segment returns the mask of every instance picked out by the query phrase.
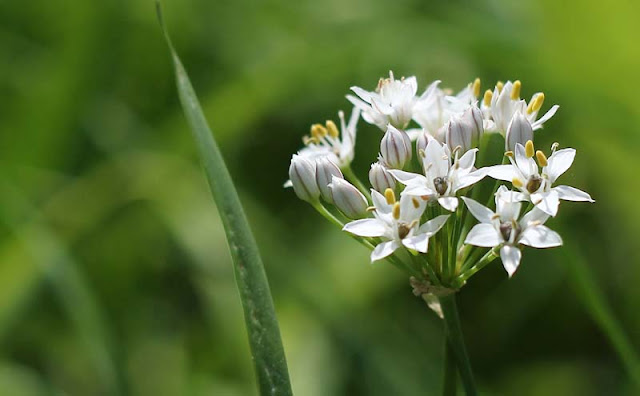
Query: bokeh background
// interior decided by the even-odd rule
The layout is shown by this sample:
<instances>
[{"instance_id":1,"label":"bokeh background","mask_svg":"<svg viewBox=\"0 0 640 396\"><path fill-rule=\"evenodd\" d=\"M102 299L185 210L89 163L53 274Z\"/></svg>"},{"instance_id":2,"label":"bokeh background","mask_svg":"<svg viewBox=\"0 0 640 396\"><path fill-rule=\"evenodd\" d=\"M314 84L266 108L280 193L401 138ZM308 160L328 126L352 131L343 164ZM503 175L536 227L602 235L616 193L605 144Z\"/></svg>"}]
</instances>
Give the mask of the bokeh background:
<instances>
[{"instance_id":1,"label":"bokeh background","mask_svg":"<svg viewBox=\"0 0 640 396\"><path fill-rule=\"evenodd\" d=\"M412 293L405 276L386 264L369 266L367 251L323 220L283 186L290 158L311 123L335 118L338 109L350 110L344 96L352 84L370 88L391 69L398 75L417 75L421 89L434 78L457 90L478 76L485 90L497 80L522 79L525 98L542 89L547 95L545 109L557 102L561 110L536 137L538 147L549 147L554 140L578 150L576 162L563 181L589 191L597 201L594 205L566 203L550 225L563 233L566 247L543 251L528 250L518 274L509 281L497 261L473 279L459 296L463 325L480 389L487 394L540 395L637 394L628 370L640 345L640 273L638 243L640 232L639 133L640 3L632 1L425 1L421 0L235 1L166 0L165 17L238 188L263 255L281 325L294 391L299 395L434 395L440 393L443 325ZM256 395L249 350L226 241L177 98L170 61L151 0L117 1L0 1L0 395ZM375 155L379 131L361 123L355 169L364 175Z\"/></svg>"}]
</instances>

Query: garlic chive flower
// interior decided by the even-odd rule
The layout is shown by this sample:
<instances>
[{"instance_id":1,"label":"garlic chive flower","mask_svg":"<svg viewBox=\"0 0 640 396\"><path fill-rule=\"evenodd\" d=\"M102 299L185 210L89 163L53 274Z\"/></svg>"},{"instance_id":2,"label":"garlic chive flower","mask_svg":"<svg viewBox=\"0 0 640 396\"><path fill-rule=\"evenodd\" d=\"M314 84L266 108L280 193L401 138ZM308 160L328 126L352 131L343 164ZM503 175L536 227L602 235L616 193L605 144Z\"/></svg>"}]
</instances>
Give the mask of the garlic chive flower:
<instances>
[{"instance_id":1,"label":"garlic chive flower","mask_svg":"<svg viewBox=\"0 0 640 396\"><path fill-rule=\"evenodd\" d=\"M315 163L302 156L294 154L291 160L289 171L290 184L293 188L297 196L302 200L312 203L317 202L320 196L320 192L316 180L316 167Z\"/></svg>"},{"instance_id":2,"label":"garlic chive flower","mask_svg":"<svg viewBox=\"0 0 640 396\"><path fill-rule=\"evenodd\" d=\"M314 160L322 157L326 157L337 165L342 169L349 166L353 160L355 152L356 130L357 123L360 116L360 110L354 107L351 114L349 121L345 124L345 117L342 111L338 113L340 121L340 130L339 132L334 122L329 120L324 125L320 124L316 124L312 125L310 135L304 136L303 140L305 147L298 152L298 155Z\"/></svg>"},{"instance_id":3,"label":"garlic chive flower","mask_svg":"<svg viewBox=\"0 0 640 396\"><path fill-rule=\"evenodd\" d=\"M537 248L550 248L562 245L562 239L556 232L543 225L549 215L536 208L527 213L520 219L521 204L511 191L507 190L505 186L501 186L496 195L496 213L472 199L464 197L462 198L471 213L480 223L474 226L465 239L465 243L479 247L500 248L500 256L504 267L510 277L514 274L520 263L522 254L519 245L525 245Z\"/></svg>"},{"instance_id":4,"label":"garlic chive flower","mask_svg":"<svg viewBox=\"0 0 640 396\"><path fill-rule=\"evenodd\" d=\"M514 187L520 191L520 199L529 201L542 211L552 216L557 214L560 200L594 202L588 193L572 187L563 185L552 187L556 180L569 169L575 158L576 150L571 148L556 150L556 144L552 148L552 155L548 158L540 151L536 152L532 141L528 141L525 146L517 143L515 149L515 154L508 153L510 164L493 166L486 168L487 175L493 178L511 182Z\"/></svg>"},{"instance_id":5,"label":"garlic chive flower","mask_svg":"<svg viewBox=\"0 0 640 396\"><path fill-rule=\"evenodd\" d=\"M401 183L407 186L402 195L419 196L426 196L430 200L435 200L445 209L454 212L458 206L457 192L481 180L485 175L484 170L474 170L474 166L477 149L471 149L459 158L457 149L453 158L447 145L443 145L435 139L431 139L422 155L423 161L424 175L397 170L390 170L391 174Z\"/></svg>"},{"instance_id":6,"label":"garlic chive flower","mask_svg":"<svg viewBox=\"0 0 640 396\"><path fill-rule=\"evenodd\" d=\"M345 225L343 230L362 237L379 237L385 240L376 246L371 255L372 262L385 258L402 246L421 253L426 253L428 249L428 241L430 237L440 230L450 215L441 215L420 225L420 219L426 207L426 203L418 197L403 195L398 203L392 189L387 189L384 196L375 190L371 190L372 198L374 205L374 218L355 220Z\"/></svg>"},{"instance_id":7,"label":"garlic chive flower","mask_svg":"<svg viewBox=\"0 0 640 396\"><path fill-rule=\"evenodd\" d=\"M331 183L327 186L331 191L333 201L336 207L347 217L351 219L358 219L366 216L368 204L367 200L359 190L350 183L340 177L334 176L333 175Z\"/></svg>"},{"instance_id":8,"label":"garlic chive flower","mask_svg":"<svg viewBox=\"0 0 640 396\"><path fill-rule=\"evenodd\" d=\"M542 128L544 123L554 116L559 107L556 104L539 119L537 119L538 114L544 102L545 97L543 93L537 93L533 95L529 103L520 98L522 84L518 79L514 82L508 81L504 84L499 82L495 87L493 92L489 91L485 92L482 104L482 108L485 116L489 117L491 121L485 129L489 132L498 132L504 135L511 121L516 113L524 115L531 125L533 131Z\"/></svg>"},{"instance_id":9,"label":"garlic chive flower","mask_svg":"<svg viewBox=\"0 0 640 396\"><path fill-rule=\"evenodd\" d=\"M402 169L407 161L411 160L412 152L412 145L409 136L403 131L397 129L391 125L388 125L386 132L381 140L380 149L381 160L390 168L398 169Z\"/></svg>"},{"instance_id":10,"label":"garlic chive flower","mask_svg":"<svg viewBox=\"0 0 640 396\"><path fill-rule=\"evenodd\" d=\"M413 108L416 102L417 82L415 77L402 78L399 80L395 79L393 74L390 70L388 79L379 79L377 88L373 91L368 91L356 86L350 88L358 97L348 95L347 98L351 103L362 111L362 118L368 123L373 124L382 130L386 130L388 123L399 129L404 129L412 118L413 112Z\"/></svg>"}]
</instances>

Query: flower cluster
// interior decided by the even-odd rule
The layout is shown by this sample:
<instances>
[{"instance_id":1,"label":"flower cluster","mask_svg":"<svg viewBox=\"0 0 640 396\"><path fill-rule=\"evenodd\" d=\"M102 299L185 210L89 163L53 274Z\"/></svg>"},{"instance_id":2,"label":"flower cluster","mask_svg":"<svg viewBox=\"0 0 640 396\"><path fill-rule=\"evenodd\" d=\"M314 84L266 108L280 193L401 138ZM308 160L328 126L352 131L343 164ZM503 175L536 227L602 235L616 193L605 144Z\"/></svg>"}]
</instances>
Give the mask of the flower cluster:
<instances>
[{"instance_id":1,"label":"flower cluster","mask_svg":"<svg viewBox=\"0 0 640 396\"><path fill-rule=\"evenodd\" d=\"M499 82L480 99L481 80L477 79L456 94L440 87L440 81L433 82L419 95L416 77L396 79L391 72L389 78L381 79L373 92L355 86L347 98L354 106L348 124L340 111L340 128L332 121L312 125L310 134L303 138L305 147L292 157L287 184L299 198L308 202L325 217L372 250L371 262L386 259L411 275L415 293L428 297L458 290L474 274L499 256L509 276L513 275L520 264L523 247L548 248L563 245L560 235L543 224L549 219L556 216L561 200L593 202L589 194L573 187L555 184L557 180L573 163L576 151L570 148L559 149L555 142L549 156L534 147L534 133L553 117L558 108L556 104L538 119L545 97L540 91L528 101L520 98L522 86L520 81ZM383 131L378 158L371 166L368 177L371 187L366 187L350 168L355 154L356 124L361 119ZM504 141L504 154L491 149L492 136L500 136ZM493 179L485 188L479 188L480 181ZM483 158L483 168L476 164L477 156ZM485 194L493 186L488 198Z\"/></svg>"}]
</instances>

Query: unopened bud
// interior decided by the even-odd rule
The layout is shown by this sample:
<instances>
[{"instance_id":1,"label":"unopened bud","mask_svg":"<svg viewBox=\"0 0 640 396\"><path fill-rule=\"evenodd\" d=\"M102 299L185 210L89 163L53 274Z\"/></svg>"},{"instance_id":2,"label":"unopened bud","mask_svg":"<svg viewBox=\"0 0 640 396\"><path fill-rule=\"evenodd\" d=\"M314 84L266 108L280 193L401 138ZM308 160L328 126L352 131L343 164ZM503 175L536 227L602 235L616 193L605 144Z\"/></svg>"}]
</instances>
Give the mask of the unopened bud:
<instances>
[{"instance_id":1,"label":"unopened bud","mask_svg":"<svg viewBox=\"0 0 640 396\"><path fill-rule=\"evenodd\" d=\"M389 125L385 134L381 142L380 151L385 163L390 167L396 169L402 169L407 161L411 159L411 143L410 139L406 133L397 129L393 126Z\"/></svg>"},{"instance_id":2,"label":"unopened bud","mask_svg":"<svg viewBox=\"0 0 640 396\"><path fill-rule=\"evenodd\" d=\"M533 140L533 132L531 124L526 118L526 117L519 112L514 114L514 115L507 128L505 142L505 150L509 150L514 151L517 143L525 145L527 141Z\"/></svg>"},{"instance_id":3,"label":"unopened bud","mask_svg":"<svg viewBox=\"0 0 640 396\"><path fill-rule=\"evenodd\" d=\"M320 195L315 175L315 164L303 157L298 155L293 155L289 170L289 177L296 195L301 199L310 202L316 202Z\"/></svg>"},{"instance_id":4,"label":"unopened bud","mask_svg":"<svg viewBox=\"0 0 640 396\"><path fill-rule=\"evenodd\" d=\"M379 192L383 192L387 189L395 189L396 183L395 179L387 170L382 164L378 163L373 163L371 167L369 174L369 180L374 189Z\"/></svg>"},{"instance_id":5,"label":"unopened bud","mask_svg":"<svg viewBox=\"0 0 640 396\"><path fill-rule=\"evenodd\" d=\"M452 152L458 147L460 147L462 154L471 148L471 125L456 117L450 120L446 125L447 129L446 136L446 142Z\"/></svg>"},{"instance_id":6,"label":"unopened bud","mask_svg":"<svg viewBox=\"0 0 640 396\"><path fill-rule=\"evenodd\" d=\"M482 111L475 105L467 109L463 114L462 119L471 125L472 129L471 137L471 147L477 147L481 140L484 133L484 119Z\"/></svg>"},{"instance_id":7,"label":"unopened bud","mask_svg":"<svg viewBox=\"0 0 640 396\"><path fill-rule=\"evenodd\" d=\"M354 186L345 180L341 178L334 176L329 186L331 190L335 206L347 217L351 219L356 219L365 217L367 214L368 202L362 193Z\"/></svg>"},{"instance_id":8,"label":"unopened bud","mask_svg":"<svg viewBox=\"0 0 640 396\"><path fill-rule=\"evenodd\" d=\"M339 178L343 178L343 175L338 166L331 161L326 156L316 160L316 181L321 195L324 200L329 203L333 203L332 193L330 188L328 186L332 181L333 175Z\"/></svg>"},{"instance_id":9,"label":"unopened bud","mask_svg":"<svg viewBox=\"0 0 640 396\"><path fill-rule=\"evenodd\" d=\"M420 153L424 153L428 144L430 137L426 131L422 131L424 132L420 133L416 141L416 149L417 157L420 161L421 163L422 154Z\"/></svg>"}]
</instances>

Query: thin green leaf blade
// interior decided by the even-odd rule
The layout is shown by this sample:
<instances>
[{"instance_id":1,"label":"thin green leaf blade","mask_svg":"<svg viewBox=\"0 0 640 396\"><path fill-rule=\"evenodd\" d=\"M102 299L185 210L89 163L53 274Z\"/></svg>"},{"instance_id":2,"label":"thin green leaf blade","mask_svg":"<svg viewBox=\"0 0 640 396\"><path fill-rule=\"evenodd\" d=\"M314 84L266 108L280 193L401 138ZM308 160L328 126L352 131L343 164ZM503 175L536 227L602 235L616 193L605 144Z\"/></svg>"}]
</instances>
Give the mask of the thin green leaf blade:
<instances>
[{"instance_id":1,"label":"thin green leaf blade","mask_svg":"<svg viewBox=\"0 0 640 396\"><path fill-rule=\"evenodd\" d=\"M291 395L292 393L282 341L267 278L258 249L230 175L202 111L198 100L183 66L173 47L162 18L160 3L156 2L158 15L173 60L179 97L196 143L200 158L206 174L214 200L218 208L226 234L229 247L233 260L236 281L242 303L251 351L261 394L266 395Z\"/></svg>"}]
</instances>

